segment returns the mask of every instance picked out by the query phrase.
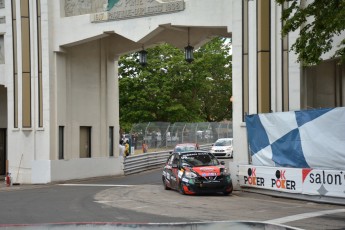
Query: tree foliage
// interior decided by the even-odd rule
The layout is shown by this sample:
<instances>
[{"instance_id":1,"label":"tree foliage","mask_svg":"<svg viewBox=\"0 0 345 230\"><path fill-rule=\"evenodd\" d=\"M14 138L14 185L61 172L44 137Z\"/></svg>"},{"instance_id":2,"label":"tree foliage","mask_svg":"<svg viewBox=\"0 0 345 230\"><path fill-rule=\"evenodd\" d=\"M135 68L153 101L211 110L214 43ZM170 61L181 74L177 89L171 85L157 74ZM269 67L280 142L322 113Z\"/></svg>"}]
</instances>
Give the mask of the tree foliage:
<instances>
[{"instance_id":1,"label":"tree foliage","mask_svg":"<svg viewBox=\"0 0 345 230\"><path fill-rule=\"evenodd\" d=\"M230 46L225 39L219 38L215 38L194 52L194 62L188 64L184 59L184 55L183 51L167 44L162 44L152 48L147 49L148 53L148 62L147 66L143 67L138 63L138 53L129 54L121 57L119 63L120 116L120 126L128 129L134 123L159 121L172 122L187 122L220 121L231 118L231 104L229 100L232 93L231 64Z\"/></svg>"},{"instance_id":2,"label":"tree foliage","mask_svg":"<svg viewBox=\"0 0 345 230\"><path fill-rule=\"evenodd\" d=\"M344 35L345 26L345 0L316 0L309 3L305 0L275 0L280 4L289 3L289 6L283 11L282 20L284 23L281 34L286 35L290 32L295 31L300 28L299 36L296 41L292 46L292 48L298 55L298 61L305 65L310 65L317 64L322 60L321 56L331 50L333 46L337 46L336 51L333 58L340 58L341 62L345 62L345 40L344 36L340 44L334 44L333 41L334 36Z\"/></svg>"}]
</instances>

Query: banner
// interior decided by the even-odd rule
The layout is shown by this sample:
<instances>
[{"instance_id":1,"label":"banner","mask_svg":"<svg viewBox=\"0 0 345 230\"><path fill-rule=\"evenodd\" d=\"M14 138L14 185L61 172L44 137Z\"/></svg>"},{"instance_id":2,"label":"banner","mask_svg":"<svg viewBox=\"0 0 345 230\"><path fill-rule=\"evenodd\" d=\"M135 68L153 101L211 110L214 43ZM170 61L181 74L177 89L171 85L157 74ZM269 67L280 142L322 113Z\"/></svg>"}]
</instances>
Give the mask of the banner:
<instances>
[{"instance_id":1,"label":"banner","mask_svg":"<svg viewBox=\"0 0 345 230\"><path fill-rule=\"evenodd\" d=\"M345 172L341 171L331 170L325 170L307 169L303 169L302 173L303 185L303 194L313 195L328 196L337 197L341 197L345 198Z\"/></svg>"},{"instance_id":2,"label":"banner","mask_svg":"<svg viewBox=\"0 0 345 230\"><path fill-rule=\"evenodd\" d=\"M302 193L302 179L301 175L302 170L300 169L285 168L271 167L258 167L251 165L240 165L239 170L239 177L240 185L242 186L260 188L274 190L283 192L298 193Z\"/></svg>"},{"instance_id":3,"label":"banner","mask_svg":"<svg viewBox=\"0 0 345 230\"><path fill-rule=\"evenodd\" d=\"M251 187L272 190L289 193L296 193L321 196L345 198L345 172L341 170L329 170L305 169L274 167L268 167L249 165L239 165L239 178L240 186L245 187Z\"/></svg>"},{"instance_id":4,"label":"banner","mask_svg":"<svg viewBox=\"0 0 345 230\"><path fill-rule=\"evenodd\" d=\"M262 166L324 169L339 170L345 170L345 107L339 107L339 108L284 112L250 115L246 116L246 124L250 151L253 165Z\"/></svg>"}]
</instances>

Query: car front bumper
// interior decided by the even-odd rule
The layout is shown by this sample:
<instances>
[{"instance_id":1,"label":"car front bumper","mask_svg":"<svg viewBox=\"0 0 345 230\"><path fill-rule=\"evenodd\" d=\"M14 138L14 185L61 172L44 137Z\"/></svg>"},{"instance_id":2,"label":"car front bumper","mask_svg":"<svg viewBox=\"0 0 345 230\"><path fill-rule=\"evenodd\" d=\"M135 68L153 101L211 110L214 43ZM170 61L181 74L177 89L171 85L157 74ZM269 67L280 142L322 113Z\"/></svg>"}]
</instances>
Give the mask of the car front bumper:
<instances>
[{"instance_id":1,"label":"car front bumper","mask_svg":"<svg viewBox=\"0 0 345 230\"><path fill-rule=\"evenodd\" d=\"M232 157L233 155L233 151L224 151L226 150L222 151L217 151L211 150L211 152L214 156L219 157Z\"/></svg>"},{"instance_id":2,"label":"car front bumper","mask_svg":"<svg viewBox=\"0 0 345 230\"><path fill-rule=\"evenodd\" d=\"M226 176L219 180L205 180L195 179L197 180L190 179L187 183L185 179L182 183L184 191L187 194L195 194L210 193L227 192L232 191L233 187L231 178L230 176Z\"/></svg>"}]
</instances>

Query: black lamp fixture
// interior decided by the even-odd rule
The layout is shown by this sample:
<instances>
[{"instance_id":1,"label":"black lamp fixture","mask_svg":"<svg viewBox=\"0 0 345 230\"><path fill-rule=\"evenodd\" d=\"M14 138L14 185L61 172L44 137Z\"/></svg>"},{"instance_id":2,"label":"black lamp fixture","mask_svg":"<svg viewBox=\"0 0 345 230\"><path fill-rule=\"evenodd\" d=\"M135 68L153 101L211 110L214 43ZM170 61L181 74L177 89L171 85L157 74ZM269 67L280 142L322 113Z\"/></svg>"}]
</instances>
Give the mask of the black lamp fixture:
<instances>
[{"instance_id":1,"label":"black lamp fixture","mask_svg":"<svg viewBox=\"0 0 345 230\"><path fill-rule=\"evenodd\" d=\"M148 53L145 49L144 51L144 46L140 52L139 50L139 61L140 65L145 66L147 65L147 53Z\"/></svg>"},{"instance_id":2,"label":"black lamp fixture","mask_svg":"<svg viewBox=\"0 0 345 230\"><path fill-rule=\"evenodd\" d=\"M194 60L193 55L193 53L194 47L190 46L190 28L188 28L188 46L185 47L185 60L189 63L190 63Z\"/></svg>"}]
</instances>

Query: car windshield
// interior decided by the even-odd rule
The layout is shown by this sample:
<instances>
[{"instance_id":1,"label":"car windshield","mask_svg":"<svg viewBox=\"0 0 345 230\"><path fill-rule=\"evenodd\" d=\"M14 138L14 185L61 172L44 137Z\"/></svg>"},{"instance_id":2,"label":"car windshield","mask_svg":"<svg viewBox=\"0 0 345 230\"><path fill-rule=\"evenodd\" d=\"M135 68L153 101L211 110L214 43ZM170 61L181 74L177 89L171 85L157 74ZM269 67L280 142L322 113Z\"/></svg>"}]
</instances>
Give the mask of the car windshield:
<instances>
[{"instance_id":1,"label":"car windshield","mask_svg":"<svg viewBox=\"0 0 345 230\"><path fill-rule=\"evenodd\" d=\"M195 150L196 149L195 146L189 145L191 146L177 146L175 149L176 152L181 152Z\"/></svg>"},{"instance_id":2,"label":"car windshield","mask_svg":"<svg viewBox=\"0 0 345 230\"><path fill-rule=\"evenodd\" d=\"M217 146L231 146L232 144L231 145L231 140L217 140L214 145Z\"/></svg>"},{"instance_id":3,"label":"car windshield","mask_svg":"<svg viewBox=\"0 0 345 230\"><path fill-rule=\"evenodd\" d=\"M214 166L219 165L219 161L213 156L208 153L189 153L181 156L182 165L191 166L189 167L208 166Z\"/></svg>"}]
</instances>

